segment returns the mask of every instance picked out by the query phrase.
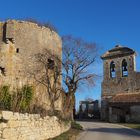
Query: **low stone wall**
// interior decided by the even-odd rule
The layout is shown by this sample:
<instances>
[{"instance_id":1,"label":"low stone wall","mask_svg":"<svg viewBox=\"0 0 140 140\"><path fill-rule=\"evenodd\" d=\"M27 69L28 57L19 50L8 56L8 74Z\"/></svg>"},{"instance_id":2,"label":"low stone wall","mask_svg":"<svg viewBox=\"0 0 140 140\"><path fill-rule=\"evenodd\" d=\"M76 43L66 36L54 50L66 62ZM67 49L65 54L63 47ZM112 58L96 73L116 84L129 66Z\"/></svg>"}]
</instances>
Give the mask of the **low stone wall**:
<instances>
[{"instance_id":1,"label":"low stone wall","mask_svg":"<svg viewBox=\"0 0 140 140\"><path fill-rule=\"evenodd\" d=\"M50 117L48 116L41 118L39 114L27 114L15 113L8 111L1 111L0 114L0 140L46 140L49 138L51 138L57 136L66 131L69 130L70 126L70 123L66 123L61 121L55 116Z\"/></svg>"}]
</instances>

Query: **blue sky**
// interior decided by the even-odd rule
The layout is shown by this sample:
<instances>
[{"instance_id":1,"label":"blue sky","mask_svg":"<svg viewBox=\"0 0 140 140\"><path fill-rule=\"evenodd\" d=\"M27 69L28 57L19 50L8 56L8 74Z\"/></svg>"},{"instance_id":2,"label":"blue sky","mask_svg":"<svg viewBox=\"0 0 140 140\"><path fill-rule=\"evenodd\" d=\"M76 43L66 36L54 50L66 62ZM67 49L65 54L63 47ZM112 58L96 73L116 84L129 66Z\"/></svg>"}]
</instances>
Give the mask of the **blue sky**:
<instances>
[{"instance_id":1,"label":"blue sky","mask_svg":"<svg viewBox=\"0 0 140 140\"><path fill-rule=\"evenodd\" d=\"M93 41L97 43L100 50L100 55L109 49L113 48L116 44L120 44L129 47L133 49L137 52L137 69L140 70L140 10L140 0L0 0L0 20L11 19L22 19L31 18L36 19L42 22L49 21L55 25L58 29L60 35L72 34L76 37L81 37L88 41ZM89 89L88 87L84 87L83 89L78 91L76 95L77 103L81 100L90 97L96 99L100 99L101 91L100 85L102 78L96 80L96 87ZM98 59L98 62L93 69L96 73L102 76L102 61Z\"/></svg>"}]
</instances>

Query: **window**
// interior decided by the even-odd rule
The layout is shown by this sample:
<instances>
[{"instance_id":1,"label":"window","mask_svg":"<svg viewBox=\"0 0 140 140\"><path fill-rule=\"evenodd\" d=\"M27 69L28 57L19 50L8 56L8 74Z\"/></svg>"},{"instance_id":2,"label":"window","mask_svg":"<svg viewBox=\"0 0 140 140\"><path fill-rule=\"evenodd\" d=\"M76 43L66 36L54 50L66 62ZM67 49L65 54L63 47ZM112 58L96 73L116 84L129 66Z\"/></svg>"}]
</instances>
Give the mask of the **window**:
<instances>
[{"instance_id":1,"label":"window","mask_svg":"<svg viewBox=\"0 0 140 140\"><path fill-rule=\"evenodd\" d=\"M6 76L5 72L5 68L1 67L0 68L0 73L4 76Z\"/></svg>"},{"instance_id":2,"label":"window","mask_svg":"<svg viewBox=\"0 0 140 140\"><path fill-rule=\"evenodd\" d=\"M128 75L127 63L125 59L122 61L122 77L127 77Z\"/></svg>"},{"instance_id":3,"label":"window","mask_svg":"<svg viewBox=\"0 0 140 140\"><path fill-rule=\"evenodd\" d=\"M115 64L113 61L110 63L110 76L111 78L115 78L116 77Z\"/></svg>"},{"instance_id":4,"label":"window","mask_svg":"<svg viewBox=\"0 0 140 140\"><path fill-rule=\"evenodd\" d=\"M16 53L19 53L19 48L17 48L16 51Z\"/></svg>"},{"instance_id":5,"label":"window","mask_svg":"<svg viewBox=\"0 0 140 140\"><path fill-rule=\"evenodd\" d=\"M50 59L48 59L48 69L54 69L54 60Z\"/></svg>"}]
</instances>

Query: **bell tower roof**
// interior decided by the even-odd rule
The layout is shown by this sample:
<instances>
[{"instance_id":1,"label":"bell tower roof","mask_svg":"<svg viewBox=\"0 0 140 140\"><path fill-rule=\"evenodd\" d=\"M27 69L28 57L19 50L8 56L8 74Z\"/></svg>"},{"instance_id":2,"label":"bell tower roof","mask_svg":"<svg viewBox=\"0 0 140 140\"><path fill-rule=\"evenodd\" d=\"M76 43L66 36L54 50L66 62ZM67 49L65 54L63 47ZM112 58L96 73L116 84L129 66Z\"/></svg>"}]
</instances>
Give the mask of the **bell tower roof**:
<instances>
[{"instance_id":1,"label":"bell tower roof","mask_svg":"<svg viewBox=\"0 0 140 140\"><path fill-rule=\"evenodd\" d=\"M135 54L135 51L127 47L122 46L120 45L116 45L114 48L108 51L100 57L102 58L100 59L104 59L102 60L107 59L119 57L127 56L133 54Z\"/></svg>"}]
</instances>

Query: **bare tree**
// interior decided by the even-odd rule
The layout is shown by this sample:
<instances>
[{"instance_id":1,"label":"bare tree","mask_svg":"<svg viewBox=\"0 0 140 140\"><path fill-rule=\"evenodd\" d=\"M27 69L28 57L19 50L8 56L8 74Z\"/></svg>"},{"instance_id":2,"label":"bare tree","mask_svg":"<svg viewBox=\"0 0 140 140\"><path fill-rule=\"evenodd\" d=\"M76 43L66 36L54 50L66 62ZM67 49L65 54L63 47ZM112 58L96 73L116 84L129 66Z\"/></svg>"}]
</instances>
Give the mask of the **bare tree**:
<instances>
[{"instance_id":1,"label":"bare tree","mask_svg":"<svg viewBox=\"0 0 140 140\"><path fill-rule=\"evenodd\" d=\"M32 74L36 82L40 83L41 84L46 87L47 92L45 92L49 95L49 99L51 103L51 108L53 112L55 109L55 102L56 102L62 93L63 97L63 107L62 114L64 118L67 118L72 119L73 117L73 111L75 103L75 94L77 90L78 89L83 86L87 85L94 86L94 82L96 75L93 71L92 68L93 65L97 56L96 44L94 43L88 43L84 40L75 38L71 36L64 36L63 38L62 36L63 48L63 56L62 60L55 54L53 54L49 51L47 49L42 52L35 55L35 68L32 69ZM62 88L61 85L60 80L62 77Z\"/></svg>"},{"instance_id":2,"label":"bare tree","mask_svg":"<svg viewBox=\"0 0 140 140\"><path fill-rule=\"evenodd\" d=\"M63 107L65 115L66 116L68 116L72 118L72 114L75 103L75 94L78 88L79 89L81 87L86 85L87 84L91 86L94 86L94 82L96 75L93 71L93 65L97 56L97 51L96 44L94 43L89 43L81 39L78 39L71 36L65 36L62 38L63 46L63 62L62 60L63 72L62 76L63 82L63 90L65 94L65 101Z\"/></svg>"}]
</instances>

